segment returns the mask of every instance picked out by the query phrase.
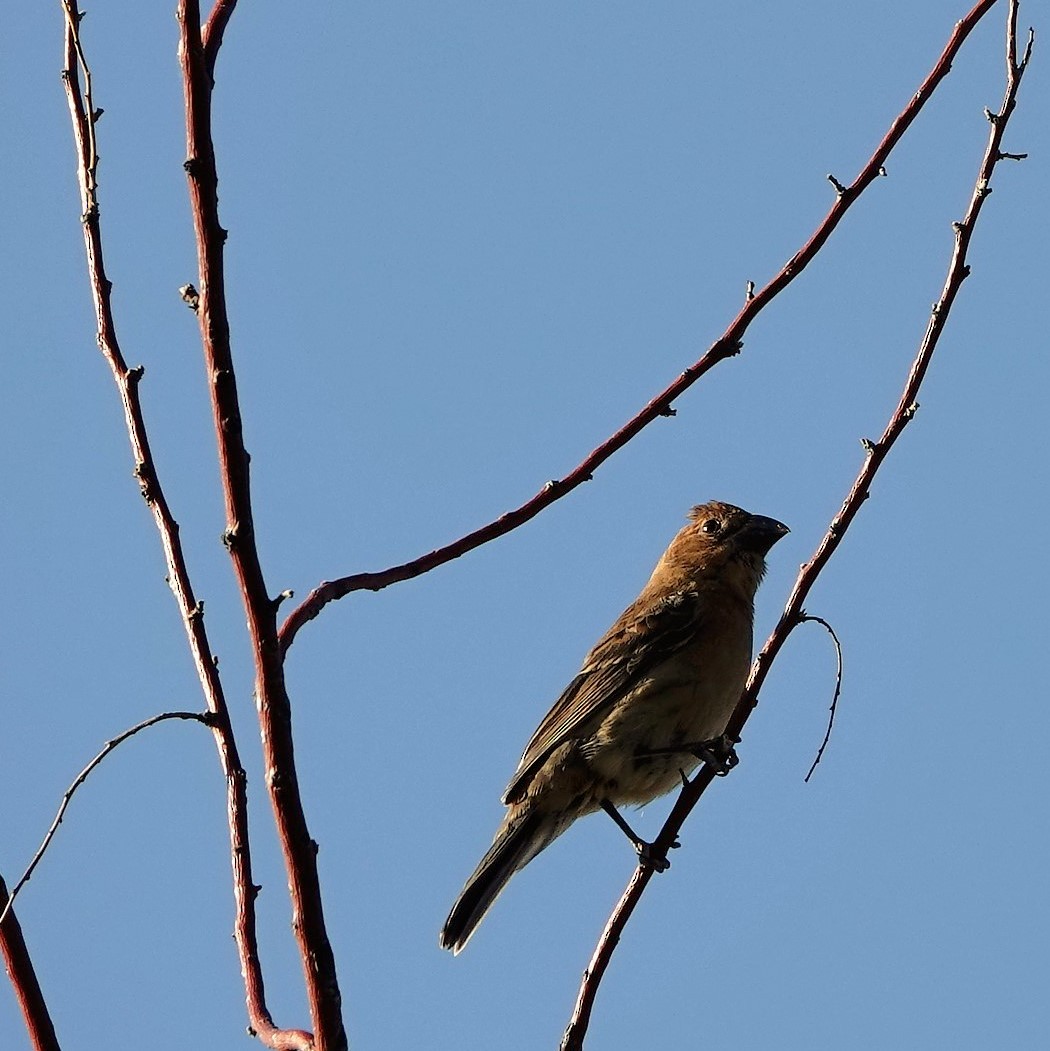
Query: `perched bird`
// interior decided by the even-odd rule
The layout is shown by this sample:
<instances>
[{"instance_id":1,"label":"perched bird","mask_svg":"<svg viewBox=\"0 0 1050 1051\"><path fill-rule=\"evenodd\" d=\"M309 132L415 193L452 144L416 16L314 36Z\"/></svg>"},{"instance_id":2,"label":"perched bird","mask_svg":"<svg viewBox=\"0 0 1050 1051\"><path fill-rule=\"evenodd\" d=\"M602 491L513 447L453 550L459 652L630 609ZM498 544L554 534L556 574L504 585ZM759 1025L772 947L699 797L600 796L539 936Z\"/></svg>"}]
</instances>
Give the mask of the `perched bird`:
<instances>
[{"instance_id":1,"label":"perched bird","mask_svg":"<svg viewBox=\"0 0 1050 1051\"><path fill-rule=\"evenodd\" d=\"M643 590L585 658L583 666L547 714L529 742L502 800L509 808L493 842L453 906L440 935L441 946L459 953L510 878L580 817L603 808L625 832L645 861L650 845L639 839L616 809L619 805L646 803L675 788L701 759L717 762L736 758L722 735L746 681L752 654L753 600L765 570L765 554L789 531L782 523L719 501L693 507L687 524L673 539Z\"/></svg>"}]
</instances>

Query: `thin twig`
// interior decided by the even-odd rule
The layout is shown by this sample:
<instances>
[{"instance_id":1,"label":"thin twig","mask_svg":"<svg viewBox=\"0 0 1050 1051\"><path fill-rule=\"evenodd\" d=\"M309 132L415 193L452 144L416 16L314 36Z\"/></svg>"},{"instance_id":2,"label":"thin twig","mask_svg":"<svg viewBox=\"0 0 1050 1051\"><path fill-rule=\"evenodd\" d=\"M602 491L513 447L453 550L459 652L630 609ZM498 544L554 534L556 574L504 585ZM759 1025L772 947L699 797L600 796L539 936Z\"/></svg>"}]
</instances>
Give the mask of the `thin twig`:
<instances>
[{"instance_id":1,"label":"thin twig","mask_svg":"<svg viewBox=\"0 0 1050 1051\"><path fill-rule=\"evenodd\" d=\"M0 875L0 905L4 905L4 918L0 923L0 953L21 1011L33 1051L62 1051L16 915L10 908L6 883Z\"/></svg>"},{"instance_id":2,"label":"thin twig","mask_svg":"<svg viewBox=\"0 0 1050 1051\"><path fill-rule=\"evenodd\" d=\"M725 731L731 739L737 739L757 702L758 695L770 667L793 629L802 621L804 600L869 494L870 484L889 451L918 409L916 397L960 286L970 271L964 260L973 229L989 191L989 182L996 163L1005 126L1013 110L1020 81L1032 49L1032 36L1021 63L1009 65L1006 94L1001 110L991 119L991 133L964 220L954 224L955 244L941 296L932 309L930 320L908 375L900 401L878 442L865 442L866 458L839 512L834 517L813 556L801 569L780 619L752 665L748 682ZM624 928L652 876L652 865L640 865L607 921L581 982L573 1013L562 1040L561 1051L581 1051L599 986ZM716 775L715 766L706 762L683 788L669 816L652 845L652 856L663 857L678 838L682 825ZM975 22L989 5L979 5L955 29L953 40L968 19ZM1010 0L1011 16L1016 18L1016 0Z\"/></svg>"},{"instance_id":3,"label":"thin twig","mask_svg":"<svg viewBox=\"0 0 1050 1051\"><path fill-rule=\"evenodd\" d=\"M174 719L198 721L207 725L211 722L210 713L183 711L169 711L148 718L108 740L104 746L80 772L64 793L56 814L40 845L23 874L11 891L6 905L0 913L0 925L6 917L20 891L28 883L54 838L75 793L97 766L123 742L142 731L160 722Z\"/></svg>"},{"instance_id":4,"label":"thin twig","mask_svg":"<svg viewBox=\"0 0 1050 1051\"><path fill-rule=\"evenodd\" d=\"M90 91L90 75L78 32L82 15L75 0L62 0L65 17L65 59L62 74L68 102L76 151L87 267L97 318L97 341L119 391L135 467L133 471L159 532L167 568L167 579L182 618L194 664L212 720L211 725L227 787L227 809L235 906L234 933L243 976L250 1027L268 1047L291 1051L307 1051L312 1045L310 1034L299 1030L280 1030L274 1026L265 1001L265 991L257 944L255 908L257 889L253 881L248 826L247 778L239 755L218 670L205 629L202 603L195 597L179 536L179 529L169 507L154 464L138 391L144 370L140 367L129 369L121 352L112 311L111 288L104 262L96 183L97 155L94 126L97 113Z\"/></svg>"},{"instance_id":5,"label":"thin twig","mask_svg":"<svg viewBox=\"0 0 1050 1051\"><path fill-rule=\"evenodd\" d=\"M184 91L187 143L186 173L197 248L200 295L197 312L209 385L226 514L225 538L244 604L255 668L255 688L267 787L276 822L287 875L292 908L292 923L299 950L316 1051L340 1051L347 1046L335 960L326 929L316 858L318 848L309 831L299 789L292 736L291 713L277 631L277 602L268 593L256 544L249 471L249 456L245 447L225 296L223 252L226 236L219 219L217 167L211 130L212 69L222 28L232 7L223 7L224 16L210 23L211 54L207 56L201 33L199 0L178 0L177 17L180 28L179 56Z\"/></svg>"},{"instance_id":6,"label":"thin twig","mask_svg":"<svg viewBox=\"0 0 1050 1051\"><path fill-rule=\"evenodd\" d=\"M813 761L803 781L807 784L820 761L830 740L842 685L843 671L843 659L841 643L834 629L828 621L821 617L802 612L798 623L813 622L821 624L831 636L835 647L837 663L835 687L832 700L829 709L829 717L824 737Z\"/></svg>"},{"instance_id":7,"label":"thin twig","mask_svg":"<svg viewBox=\"0 0 1050 1051\"><path fill-rule=\"evenodd\" d=\"M377 590L427 572L516 529L593 476L594 471L654 420L675 414L671 403L718 363L741 352L744 335L758 314L806 268L859 196L876 179L885 175L884 165L890 153L950 69L952 61L970 32L997 0L982 0L958 23L937 63L891 126L873 154L852 183L841 188L831 208L811 236L768 284L747 298L741 311L707 352L562 479L550 481L526 503L453 542L406 563L377 572L360 573L321 583L291 612L280 629L281 650L287 652L299 630L329 603L358 590Z\"/></svg>"}]
</instances>

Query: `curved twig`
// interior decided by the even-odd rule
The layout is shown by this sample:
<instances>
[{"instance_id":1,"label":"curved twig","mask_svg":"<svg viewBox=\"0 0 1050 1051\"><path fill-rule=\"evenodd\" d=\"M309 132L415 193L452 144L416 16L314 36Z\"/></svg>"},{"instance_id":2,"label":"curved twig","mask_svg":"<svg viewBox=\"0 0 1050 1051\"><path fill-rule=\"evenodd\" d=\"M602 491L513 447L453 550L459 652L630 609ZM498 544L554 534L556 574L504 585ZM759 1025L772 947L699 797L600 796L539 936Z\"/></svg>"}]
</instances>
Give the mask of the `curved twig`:
<instances>
[{"instance_id":1,"label":"curved twig","mask_svg":"<svg viewBox=\"0 0 1050 1051\"><path fill-rule=\"evenodd\" d=\"M563 478L550 481L526 503L453 542L406 563L377 572L359 573L320 583L289 615L280 629L281 652L287 652L299 630L328 604L358 590L379 590L397 582L417 577L512 531L591 478L595 470L657 418L674 415L673 401L722 360L740 353L744 335L758 314L806 268L859 196L874 181L885 174L886 159L950 69L952 61L970 32L997 0L981 0L958 24L936 64L891 126L866 164L848 187L832 179L837 194L835 202L811 236L770 282L756 292L751 285L742 310L707 352Z\"/></svg>"},{"instance_id":2,"label":"curved twig","mask_svg":"<svg viewBox=\"0 0 1050 1051\"><path fill-rule=\"evenodd\" d=\"M843 676L843 657L841 643L834 629L828 621L819 616L807 614L803 611L799 618L799 623L814 622L821 624L831 636L835 647L837 663L835 688L829 710L829 717L824 737L813 761L803 781L808 783L821 759L829 742L837 709L837 704L840 696Z\"/></svg>"},{"instance_id":3,"label":"curved twig","mask_svg":"<svg viewBox=\"0 0 1050 1051\"><path fill-rule=\"evenodd\" d=\"M177 719L195 721L210 725L212 720L210 713L183 711L169 711L148 718L108 740L104 746L80 772L64 793L56 814L40 845L23 874L11 890L6 904L0 914L0 925L5 920L17 896L30 879L54 838L63 819L74 794L96 767L113 751L126 740L151 726L164 721Z\"/></svg>"},{"instance_id":4,"label":"curved twig","mask_svg":"<svg viewBox=\"0 0 1050 1051\"><path fill-rule=\"evenodd\" d=\"M804 615L802 604L868 495L871 481L892 447L918 409L916 397L958 291L969 272L965 257L977 218L990 191L989 181L999 159L1003 132L1016 103L1016 94L1034 44L1031 30L1022 61L1009 57L1005 98L999 113L988 113L992 129L965 217L953 225L955 244L941 296L933 306L929 322L909 372L900 400L878 442L865 441L866 458L839 512L834 517L811 559L801 568L780 619L754 661L745 689L725 732L736 740L757 703L758 693L778 652ZM624 928L652 876L652 865L639 866L607 921L583 976L571 1018L560 1046L562 1051L581 1051L599 986ZM651 856L663 857L676 841L683 824L717 774L713 765L706 762L683 788L665 824L652 844ZM989 5L981 4L954 28L953 41L968 19L967 33ZM1008 15L1008 41L1013 41L1016 30L1017 0L1010 0Z\"/></svg>"}]
</instances>

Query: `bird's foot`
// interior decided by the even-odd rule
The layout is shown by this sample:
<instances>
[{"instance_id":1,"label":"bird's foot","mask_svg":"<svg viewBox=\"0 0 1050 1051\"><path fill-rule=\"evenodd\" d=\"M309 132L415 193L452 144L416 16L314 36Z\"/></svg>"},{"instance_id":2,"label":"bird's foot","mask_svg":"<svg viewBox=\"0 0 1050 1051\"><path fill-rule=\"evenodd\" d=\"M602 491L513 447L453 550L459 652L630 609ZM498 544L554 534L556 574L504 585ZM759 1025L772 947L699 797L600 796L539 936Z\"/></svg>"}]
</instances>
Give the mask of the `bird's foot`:
<instances>
[{"instance_id":1,"label":"bird's foot","mask_svg":"<svg viewBox=\"0 0 1050 1051\"><path fill-rule=\"evenodd\" d=\"M656 850L655 844L643 841L639 841L635 844L638 855L639 863L643 866L652 868L656 872L665 872L670 866L670 862L666 855ZM671 846L677 848L681 844L676 840Z\"/></svg>"},{"instance_id":2,"label":"bird's foot","mask_svg":"<svg viewBox=\"0 0 1050 1051\"><path fill-rule=\"evenodd\" d=\"M691 746L687 749L701 761L712 766L717 776L724 776L740 762L734 746L740 740L731 738L727 734L723 734L718 737Z\"/></svg>"}]
</instances>

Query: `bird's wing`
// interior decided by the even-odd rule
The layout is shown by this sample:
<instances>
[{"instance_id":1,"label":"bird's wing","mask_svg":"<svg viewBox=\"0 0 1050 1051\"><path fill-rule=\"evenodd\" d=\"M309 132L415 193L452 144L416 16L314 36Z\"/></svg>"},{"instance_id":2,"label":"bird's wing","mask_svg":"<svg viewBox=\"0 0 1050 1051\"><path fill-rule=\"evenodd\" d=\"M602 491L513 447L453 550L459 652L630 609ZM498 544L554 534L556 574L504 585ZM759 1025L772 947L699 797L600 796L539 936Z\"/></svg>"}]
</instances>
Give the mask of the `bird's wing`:
<instances>
[{"instance_id":1,"label":"bird's wing","mask_svg":"<svg viewBox=\"0 0 1050 1051\"><path fill-rule=\"evenodd\" d=\"M521 798L535 773L557 747L574 736L583 725L606 714L622 696L649 672L691 641L700 628L702 607L699 595L694 591L679 591L665 597L646 611L628 610L588 655L580 671L548 712L527 745L518 768L502 798L506 804Z\"/></svg>"}]
</instances>

